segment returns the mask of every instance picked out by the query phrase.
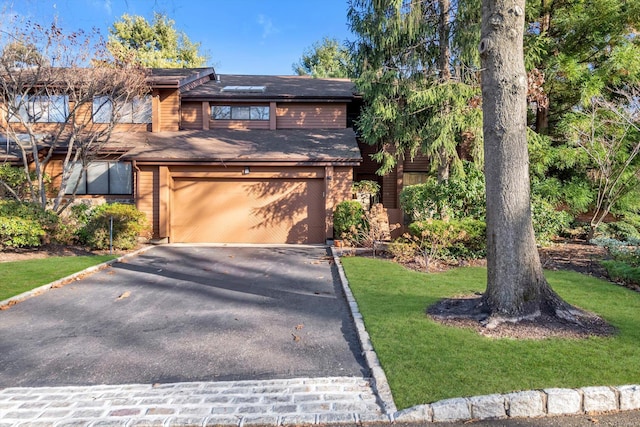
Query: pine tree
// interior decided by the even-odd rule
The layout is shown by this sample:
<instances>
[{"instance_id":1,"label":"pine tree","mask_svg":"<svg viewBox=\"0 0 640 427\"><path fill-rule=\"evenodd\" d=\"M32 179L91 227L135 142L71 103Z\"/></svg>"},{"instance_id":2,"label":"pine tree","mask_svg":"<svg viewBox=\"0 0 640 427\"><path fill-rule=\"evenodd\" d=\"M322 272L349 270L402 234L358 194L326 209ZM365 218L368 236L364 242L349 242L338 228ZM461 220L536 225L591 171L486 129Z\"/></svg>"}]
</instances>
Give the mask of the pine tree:
<instances>
[{"instance_id":1,"label":"pine tree","mask_svg":"<svg viewBox=\"0 0 640 427\"><path fill-rule=\"evenodd\" d=\"M461 1L453 6L448 0L428 1L383 0L377 1L351 0L348 15L351 28L359 38L351 45L356 65L357 84L365 103L358 124L362 139L369 144L378 146L378 151L373 158L381 164L379 174L389 172L404 155L413 158L420 153L427 155L440 180L447 180L451 168L455 174L461 171L461 161L457 149L463 142L472 146L471 153L475 159L481 159L481 117L479 95L477 54L471 53L477 44L471 34L456 36L458 26L467 26L477 15L473 2Z\"/></svg>"}]
</instances>

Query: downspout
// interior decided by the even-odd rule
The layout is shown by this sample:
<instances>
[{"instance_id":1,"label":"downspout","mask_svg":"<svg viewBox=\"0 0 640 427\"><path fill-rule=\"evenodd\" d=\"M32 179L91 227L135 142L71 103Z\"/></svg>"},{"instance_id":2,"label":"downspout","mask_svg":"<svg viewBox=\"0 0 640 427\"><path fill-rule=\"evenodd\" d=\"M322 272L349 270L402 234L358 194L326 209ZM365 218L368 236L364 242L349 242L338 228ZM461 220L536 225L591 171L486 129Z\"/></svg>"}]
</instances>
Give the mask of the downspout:
<instances>
[{"instance_id":1,"label":"downspout","mask_svg":"<svg viewBox=\"0 0 640 427\"><path fill-rule=\"evenodd\" d=\"M132 160L132 165L135 171L136 171L135 176L133 193L134 199L134 203L136 207L136 209L139 209L138 200L139 199L138 194L140 175L141 171L137 164L136 159Z\"/></svg>"}]
</instances>

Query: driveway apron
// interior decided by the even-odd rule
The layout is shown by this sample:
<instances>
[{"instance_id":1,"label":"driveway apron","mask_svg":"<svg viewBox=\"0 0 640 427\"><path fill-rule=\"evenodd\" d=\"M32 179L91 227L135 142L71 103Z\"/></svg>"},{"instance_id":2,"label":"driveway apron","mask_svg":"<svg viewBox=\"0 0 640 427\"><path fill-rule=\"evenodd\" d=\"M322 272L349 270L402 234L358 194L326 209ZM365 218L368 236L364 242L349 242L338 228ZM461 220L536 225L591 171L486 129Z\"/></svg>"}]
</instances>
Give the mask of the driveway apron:
<instances>
[{"instance_id":1,"label":"driveway apron","mask_svg":"<svg viewBox=\"0 0 640 427\"><path fill-rule=\"evenodd\" d=\"M168 245L158 247L60 288L51 290L0 312L0 387L17 387L111 384L144 384L207 381L263 380L310 377L361 377L369 375L332 259L324 247L225 247Z\"/></svg>"}]
</instances>

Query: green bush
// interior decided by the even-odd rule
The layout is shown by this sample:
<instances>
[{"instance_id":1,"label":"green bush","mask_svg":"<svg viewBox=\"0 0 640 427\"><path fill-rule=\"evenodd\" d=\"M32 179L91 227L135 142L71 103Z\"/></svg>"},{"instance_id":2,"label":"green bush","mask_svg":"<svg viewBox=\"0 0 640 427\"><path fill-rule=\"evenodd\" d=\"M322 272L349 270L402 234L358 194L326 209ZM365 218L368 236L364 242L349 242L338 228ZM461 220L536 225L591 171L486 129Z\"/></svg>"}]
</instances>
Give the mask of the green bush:
<instances>
[{"instance_id":1,"label":"green bush","mask_svg":"<svg viewBox=\"0 0 640 427\"><path fill-rule=\"evenodd\" d=\"M613 239L624 241L631 239L635 239L640 238L640 234L638 230L634 224L628 221L623 220L609 223L604 223L599 227L598 232L606 237L609 237Z\"/></svg>"},{"instance_id":2,"label":"green bush","mask_svg":"<svg viewBox=\"0 0 640 427\"><path fill-rule=\"evenodd\" d=\"M110 221L113 217L113 247L117 249L130 249L136 246L139 236L146 231L148 226L145 214L139 211L132 205L116 203L110 204L102 204L91 210L85 226L81 228L78 234L81 241L95 249L104 249L109 248L110 240Z\"/></svg>"},{"instance_id":3,"label":"green bush","mask_svg":"<svg viewBox=\"0 0 640 427\"><path fill-rule=\"evenodd\" d=\"M419 241L422 248L431 251L431 257L443 259L472 259L481 258L486 255L486 225L484 221L471 218L465 218L460 220L431 220L415 222L409 225L409 232L414 239Z\"/></svg>"},{"instance_id":4,"label":"green bush","mask_svg":"<svg viewBox=\"0 0 640 427\"><path fill-rule=\"evenodd\" d=\"M531 202L533 226L537 242L542 245L549 244L554 237L559 235L564 230L570 227L573 218L569 213L557 210L552 204L538 197L533 197Z\"/></svg>"},{"instance_id":5,"label":"green bush","mask_svg":"<svg viewBox=\"0 0 640 427\"><path fill-rule=\"evenodd\" d=\"M338 203L334 210L333 217L333 221L335 233L335 238L339 239L343 239L351 243L357 244L361 240L361 236L368 230L368 224L363 206L357 201L349 200Z\"/></svg>"},{"instance_id":6,"label":"green bush","mask_svg":"<svg viewBox=\"0 0 640 427\"><path fill-rule=\"evenodd\" d=\"M484 176L481 171L471 165L465 164L465 177L453 177L444 183L438 182L436 178L431 177L423 184L412 185L404 188L400 196L400 203L403 210L410 217L411 221L422 221L430 219L457 219L469 217L484 220L486 213Z\"/></svg>"},{"instance_id":7,"label":"green bush","mask_svg":"<svg viewBox=\"0 0 640 427\"><path fill-rule=\"evenodd\" d=\"M406 262L413 261L421 252L417 242L413 240L405 238L400 238L390 242L387 246L387 252L398 262Z\"/></svg>"},{"instance_id":8,"label":"green bush","mask_svg":"<svg viewBox=\"0 0 640 427\"><path fill-rule=\"evenodd\" d=\"M0 215L0 246L10 248L33 247L40 246L44 237L47 233L38 222L32 219L28 219L15 216L4 216Z\"/></svg>"},{"instance_id":9,"label":"green bush","mask_svg":"<svg viewBox=\"0 0 640 427\"><path fill-rule=\"evenodd\" d=\"M51 211L43 210L38 204L22 202L10 200L0 200L0 246L12 248L25 247L36 247L41 245L43 241L49 240L56 232L60 225L59 217Z\"/></svg>"}]
</instances>

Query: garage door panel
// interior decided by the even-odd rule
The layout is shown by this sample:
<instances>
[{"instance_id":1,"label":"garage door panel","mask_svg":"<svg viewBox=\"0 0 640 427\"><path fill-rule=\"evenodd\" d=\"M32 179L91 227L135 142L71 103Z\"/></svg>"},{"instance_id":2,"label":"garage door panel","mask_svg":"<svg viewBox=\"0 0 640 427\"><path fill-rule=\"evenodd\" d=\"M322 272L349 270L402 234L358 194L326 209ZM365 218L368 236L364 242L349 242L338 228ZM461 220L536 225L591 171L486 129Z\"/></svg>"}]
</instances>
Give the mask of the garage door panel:
<instances>
[{"instance_id":1,"label":"garage door panel","mask_svg":"<svg viewBox=\"0 0 640 427\"><path fill-rule=\"evenodd\" d=\"M267 179L244 179L240 180L178 178L174 180L171 216L171 241L176 242L274 243L322 243L324 239L324 216L323 181L319 179L281 180Z\"/></svg>"}]
</instances>

